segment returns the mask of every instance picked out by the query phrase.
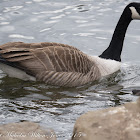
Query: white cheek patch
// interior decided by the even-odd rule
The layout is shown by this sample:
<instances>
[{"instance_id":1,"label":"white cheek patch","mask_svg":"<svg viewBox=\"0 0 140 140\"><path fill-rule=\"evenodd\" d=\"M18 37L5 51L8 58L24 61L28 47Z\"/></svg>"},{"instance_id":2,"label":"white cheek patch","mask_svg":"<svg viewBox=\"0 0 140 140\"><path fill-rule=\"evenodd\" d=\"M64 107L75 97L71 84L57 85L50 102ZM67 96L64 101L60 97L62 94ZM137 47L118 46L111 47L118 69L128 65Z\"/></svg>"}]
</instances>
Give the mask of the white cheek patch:
<instances>
[{"instance_id":1,"label":"white cheek patch","mask_svg":"<svg viewBox=\"0 0 140 140\"><path fill-rule=\"evenodd\" d=\"M130 7L130 9L132 13L132 19L139 19L140 21L140 16L138 12L136 11L135 7Z\"/></svg>"}]
</instances>

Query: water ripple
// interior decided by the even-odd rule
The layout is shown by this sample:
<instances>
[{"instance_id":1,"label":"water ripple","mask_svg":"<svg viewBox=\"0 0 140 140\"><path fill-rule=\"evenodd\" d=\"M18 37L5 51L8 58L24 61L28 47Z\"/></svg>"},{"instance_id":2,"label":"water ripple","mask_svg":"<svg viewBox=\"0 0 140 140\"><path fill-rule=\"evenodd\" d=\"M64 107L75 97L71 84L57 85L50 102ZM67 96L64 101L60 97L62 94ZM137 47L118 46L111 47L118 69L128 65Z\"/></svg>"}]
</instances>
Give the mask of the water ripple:
<instances>
[{"instance_id":1,"label":"water ripple","mask_svg":"<svg viewBox=\"0 0 140 140\"><path fill-rule=\"evenodd\" d=\"M35 2L42 2L47 0L32 0Z\"/></svg>"},{"instance_id":2,"label":"water ripple","mask_svg":"<svg viewBox=\"0 0 140 140\"><path fill-rule=\"evenodd\" d=\"M92 36L96 34L92 33L76 33L78 34L74 34L72 35L79 36Z\"/></svg>"},{"instance_id":3,"label":"water ripple","mask_svg":"<svg viewBox=\"0 0 140 140\"><path fill-rule=\"evenodd\" d=\"M17 10L23 8L23 6L14 6L10 7L5 7L3 11L4 12L16 11Z\"/></svg>"},{"instance_id":4,"label":"water ripple","mask_svg":"<svg viewBox=\"0 0 140 140\"><path fill-rule=\"evenodd\" d=\"M15 30L15 27L10 25L5 25L7 26L0 27L0 31L3 32L10 32Z\"/></svg>"},{"instance_id":5,"label":"water ripple","mask_svg":"<svg viewBox=\"0 0 140 140\"><path fill-rule=\"evenodd\" d=\"M49 18L52 19L59 19L65 16L64 14L60 14L60 15L53 17Z\"/></svg>"},{"instance_id":6,"label":"water ripple","mask_svg":"<svg viewBox=\"0 0 140 140\"><path fill-rule=\"evenodd\" d=\"M0 22L0 25L6 25L10 24L10 22Z\"/></svg>"},{"instance_id":7,"label":"water ripple","mask_svg":"<svg viewBox=\"0 0 140 140\"><path fill-rule=\"evenodd\" d=\"M34 37L30 36L26 36L18 34L12 34L8 36L11 38L17 38L30 39L34 39Z\"/></svg>"},{"instance_id":8,"label":"water ripple","mask_svg":"<svg viewBox=\"0 0 140 140\"><path fill-rule=\"evenodd\" d=\"M52 28L47 28L40 30L40 32L44 32L50 30Z\"/></svg>"}]
</instances>

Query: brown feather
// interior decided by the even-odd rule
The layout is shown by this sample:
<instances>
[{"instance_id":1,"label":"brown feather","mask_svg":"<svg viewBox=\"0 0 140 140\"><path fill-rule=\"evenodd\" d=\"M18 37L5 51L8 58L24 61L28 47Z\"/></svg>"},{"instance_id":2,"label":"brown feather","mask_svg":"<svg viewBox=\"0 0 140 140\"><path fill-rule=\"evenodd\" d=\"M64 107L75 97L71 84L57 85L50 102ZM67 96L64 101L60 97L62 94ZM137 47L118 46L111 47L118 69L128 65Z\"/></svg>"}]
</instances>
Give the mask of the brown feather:
<instances>
[{"instance_id":1,"label":"brown feather","mask_svg":"<svg viewBox=\"0 0 140 140\"><path fill-rule=\"evenodd\" d=\"M68 45L56 43L50 43L46 42L40 43L31 43L15 42L11 42L0 46L0 54L2 58L8 62L10 62L16 67L23 70L27 73L37 78L37 80L43 81L49 84L63 86L77 86L82 85L90 81L96 80L100 75L99 69L95 66L94 62L89 59L88 56L76 48ZM93 71L96 73L95 75L91 72ZM98 75L97 77L95 76Z\"/></svg>"}]
</instances>

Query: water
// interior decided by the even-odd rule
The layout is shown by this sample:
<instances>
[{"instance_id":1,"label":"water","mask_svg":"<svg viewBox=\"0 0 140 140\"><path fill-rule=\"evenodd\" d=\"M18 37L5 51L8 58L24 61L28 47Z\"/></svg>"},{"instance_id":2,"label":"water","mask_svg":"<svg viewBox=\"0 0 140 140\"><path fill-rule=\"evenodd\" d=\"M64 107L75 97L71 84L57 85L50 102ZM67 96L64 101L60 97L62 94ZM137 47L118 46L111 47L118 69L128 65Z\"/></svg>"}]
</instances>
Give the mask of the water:
<instances>
[{"instance_id":1,"label":"water","mask_svg":"<svg viewBox=\"0 0 140 140\"><path fill-rule=\"evenodd\" d=\"M126 37L122 57L123 64L121 70L113 75L81 87L71 88L64 88L49 86L39 82L28 82L8 77L0 70L0 124L23 121L26 120L36 122L45 127L49 127L54 129L59 140L70 139L75 121L82 114L88 111L106 108L113 106L117 106L126 102L134 101L139 97L132 95L132 89L140 89L139 82L140 84L140 58L139 54L140 50L139 44L140 44L140 28L136 28L140 26L140 21L133 21L130 25ZM9 0L0 0L0 44L3 44L7 42L19 41L28 42L57 42L71 45L76 47L90 55L100 55L102 52L109 44L113 31L125 5L133 1L131 0L76 0L33 0L17 0L13 1Z\"/></svg>"}]
</instances>

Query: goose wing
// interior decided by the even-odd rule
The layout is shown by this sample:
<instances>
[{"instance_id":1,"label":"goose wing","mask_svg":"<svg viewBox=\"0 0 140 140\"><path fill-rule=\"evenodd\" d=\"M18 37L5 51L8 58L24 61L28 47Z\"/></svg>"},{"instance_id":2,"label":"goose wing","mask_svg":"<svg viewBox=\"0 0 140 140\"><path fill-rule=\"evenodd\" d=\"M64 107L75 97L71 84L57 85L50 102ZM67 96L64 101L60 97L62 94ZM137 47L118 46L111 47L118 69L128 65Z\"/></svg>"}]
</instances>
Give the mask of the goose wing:
<instances>
[{"instance_id":1,"label":"goose wing","mask_svg":"<svg viewBox=\"0 0 140 140\"><path fill-rule=\"evenodd\" d=\"M55 43L27 43L17 42L13 42L11 43L7 43L3 45L0 46L0 60L1 62L24 71L28 74L37 78L37 80L45 81L47 83L57 85L72 85L72 83L76 85L86 83L88 79L90 74L92 68L92 75L94 75L93 72L95 72L95 76L92 76L92 80L97 78L97 73L99 76L99 71L97 67L95 67L94 62L88 58L86 54L82 53L81 51L74 47L67 45ZM81 83L77 83L78 80Z\"/></svg>"}]
</instances>

